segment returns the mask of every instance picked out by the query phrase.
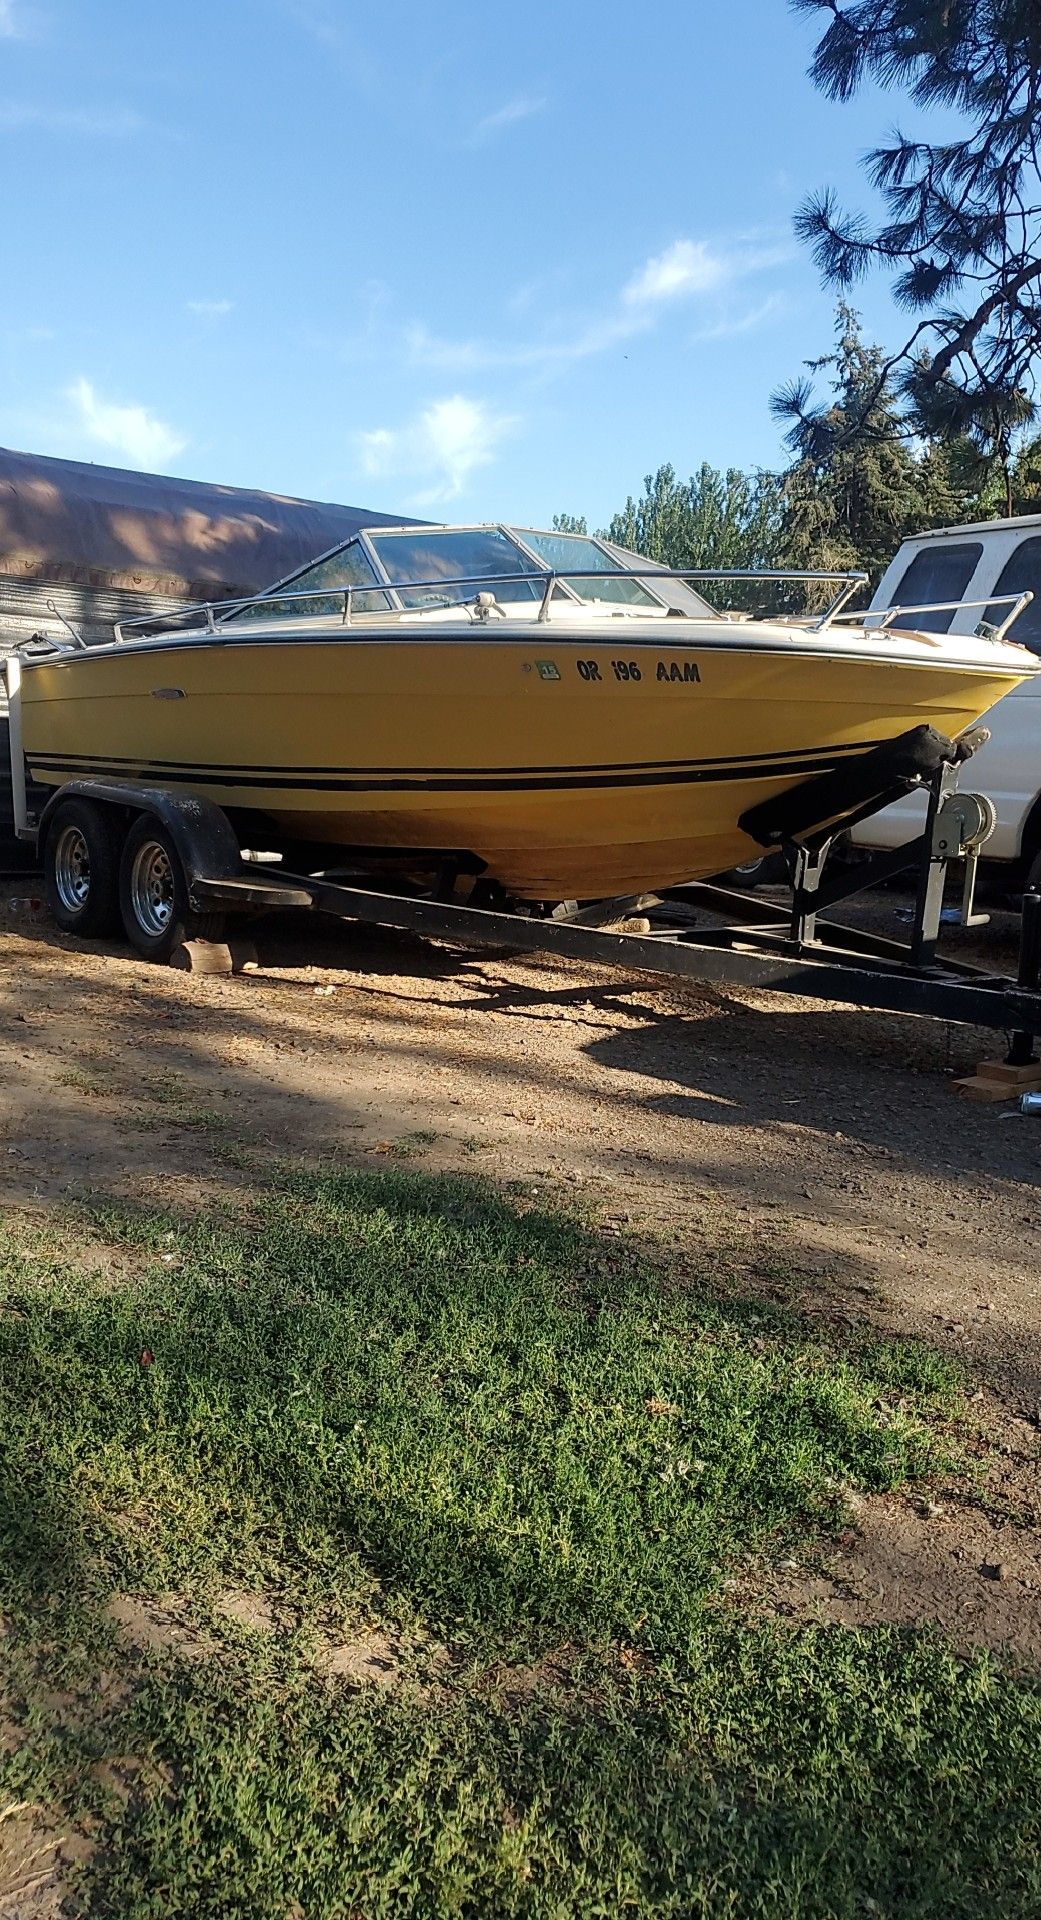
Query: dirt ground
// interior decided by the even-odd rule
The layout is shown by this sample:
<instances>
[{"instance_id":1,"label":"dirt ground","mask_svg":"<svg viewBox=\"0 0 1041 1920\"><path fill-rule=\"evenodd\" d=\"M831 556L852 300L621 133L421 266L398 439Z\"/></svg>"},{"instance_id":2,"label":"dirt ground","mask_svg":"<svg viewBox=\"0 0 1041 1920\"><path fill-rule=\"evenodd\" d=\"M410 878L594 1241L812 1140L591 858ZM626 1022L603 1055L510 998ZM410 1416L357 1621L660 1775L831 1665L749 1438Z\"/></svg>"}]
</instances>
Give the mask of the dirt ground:
<instances>
[{"instance_id":1,"label":"dirt ground","mask_svg":"<svg viewBox=\"0 0 1041 1920\"><path fill-rule=\"evenodd\" d=\"M743 1285L794 1288L803 1309L918 1337L958 1357L972 1374L979 1474L906 1498L860 1500L840 1544L806 1561L751 1569L736 1597L786 1619L938 1621L959 1644L1007 1647L1041 1665L1039 1189L1041 1120L955 1098L952 1078L1003 1045L980 1032L787 997L694 988L547 959L476 956L402 935L288 920L258 930L259 970L227 979L149 968L118 948L89 948L11 919L0 904L0 1176L5 1204L38 1212L94 1189L189 1206L242 1177L240 1149L371 1164L370 1154L415 1155L423 1168L479 1171L555 1201L566 1192L608 1230L664 1242L672 1258L721 1244ZM1015 920L1000 912L972 950L997 969L1013 965Z\"/></svg>"}]
</instances>

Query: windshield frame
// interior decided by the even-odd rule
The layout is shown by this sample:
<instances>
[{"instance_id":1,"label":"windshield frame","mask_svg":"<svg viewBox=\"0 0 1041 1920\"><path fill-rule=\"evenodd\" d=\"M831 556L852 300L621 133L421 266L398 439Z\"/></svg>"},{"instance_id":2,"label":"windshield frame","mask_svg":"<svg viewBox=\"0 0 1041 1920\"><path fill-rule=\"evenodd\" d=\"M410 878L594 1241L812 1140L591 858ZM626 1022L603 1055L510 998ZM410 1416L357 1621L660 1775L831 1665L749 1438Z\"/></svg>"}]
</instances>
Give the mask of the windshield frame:
<instances>
[{"instance_id":1,"label":"windshield frame","mask_svg":"<svg viewBox=\"0 0 1041 1920\"><path fill-rule=\"evenodd\" d=\"M465 523L373 522L294 569L226 616L230 623L245 611L282 598L313 570L356 545L375 576L371 585L358 585L354 591L384 594L388 612L409 614L423 611L407 604L408 582L392 582L375 542L385 537L497 533L516 549L519 563L517 574L530 573L545 584L553 578L553 592L579 606L597 606L597 599L580 591L583 586L595 587L596 573L582 580L583 568L577 568L574 579L556 569L525 542L525 532L585 540L607 559L604 576L608 579L631 574L649 597L648 613L669 613L670 601L650 584L654 573L670 573L665 566L592 534L559 536L556 529L521 529L504 522ZM689 617L720 619L725 617L700 596L688 581L681 582L686 592L700 603ZM303 583L299 589L302 599L312 590L316 598L328 596L330 601L347 592L347 587L324 587L311 590ZM495 577L491 576L479 586L494 587ZM455 603L461 608L468 604L464 598ZM294 617L289 611L278 617Z\"/></svg>"},{"instance_id":2,"label":"windshield frame","mask_svg":"<svg viewBox=\"0 0 1041 1920\"><path fill-rule=\"evenodd\" d=\"M395 527L377 526L371 529L372 539L364 529L360 535L366 552L376 568L382 584L394 595L402 611L415 612L425 610L409 604L404 597L413 585L419 586L421 582L391 581L387 567L382 561L376 541L385 537L395 539L410 536L417 539L478 534L497 535L517 552L518 565L512 574L462 575L454 576L457 584L462 586L475 585L475 590L494 589L497 578L505 585L520 586L520 576L532 573L539 575L543 583L552 570L543 563L539 563L521 545L512 529L502 523L422 523L415 525ZM529 581L532 602L538 602L541 596ZM453 583L453 576L444 576L444 585L449 588ZM467 605L463 598L446 604Z\"/></svg>"},{"instance_id":3,"label":"windshield frame","mask_svg":"<svg viewBox=\"0 0 1041 1920\"><path fill-rule=\"evenodd\" d=\"M594 579L581 580L582 568L578 567L574 575L561 572L525 542L525 533L561 539L581 539L607 557L608 565L604 570L605 579L617 579L620 569L602 540L591 534L580 535L536 528L524 529L504 525L502 529L543 574L556 573L556 590L561 590L578 604L587 605L595 602L583 594L572 582L579 581L582 586L595 584ZM635 575L638 583L647 593L652 606L666 608L666 604L646 585L641 575Z\"/></svg>"},{"instance_id":4,"label":"windshield frame","mask_svg":"<svg viewBox=\"0 0 1041 1920\"><path fill-rule=\"evenodd\" d=\"M228 623L267 601L275 601L284 597L293 584L327 561L357 545L375 575L371 583L351 583L354 592L384 594L389 604L385 611L402 611L401 602L376 561L372 549L363 538L364 528L295 568L258 594L237 604L227 616ZM313 591L314 598L343 596L347 589L346 585L309 589L305 586L300 589L301 598ZM280 617L303 618L302 614L295 614L291 610Z\"/></svg>"}]
</instances>

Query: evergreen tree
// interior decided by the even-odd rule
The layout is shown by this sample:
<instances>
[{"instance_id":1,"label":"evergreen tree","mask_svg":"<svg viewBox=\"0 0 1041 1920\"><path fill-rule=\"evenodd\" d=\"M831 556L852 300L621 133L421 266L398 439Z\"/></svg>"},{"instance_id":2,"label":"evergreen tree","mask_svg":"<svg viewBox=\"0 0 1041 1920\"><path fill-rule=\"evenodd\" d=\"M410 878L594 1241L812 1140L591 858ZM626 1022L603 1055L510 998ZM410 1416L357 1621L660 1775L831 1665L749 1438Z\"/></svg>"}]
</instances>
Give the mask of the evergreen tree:
<instances>
[{"instance_id":1,"label":"evergreen tree","mask_svg":"<svg viewBox=\"0 0 1041 1920\"><path fill-rule=\"evenodd\" d=\"M679 480L673 467L667 464L645 478L643 496L637 501L630 496L621 512L615 515L605 533L610 540L669 566L746 569L774 566L780 523L781 496L775 476L759 472L750 475L733 468L723 472L704 462L687 483Z\"/></svg>"},{"instance_id":2,"label":"evergreen tree","mask_svg":"<svg viewBox=\"0 0 1041 1920\"><path fill-rule=\"evenodd\" d=\"M868 171L886 206L881 224L842 212L829 188L805 204L796 220L828 282L844 289L875 265L893 273L896 301L919 318L902 350L876 370L879 393L895 369L908 428L930 439L969 437L985 452L996 454L1006 474L1006 505L1011 508L1011 449L1016 433L1033 415L1041 329L1041 8L1035 0L793 0L794 5L826 21L811 68L812 77L833 99L848 100L865 81L906 88L915 106L955 110L962 135L929 142L895 135L893 143L868 155Z\"/></svg>"},{"instance_id":3,"label":"evergreen tree","mask_svg":"<svg viewBox=\"0 0 1041 1920\"><path fill-rule=\"evenodd\" d=\"M908 444L894 381L881 349L863 342L858 315L843 301L837 310L834 352L807 364L811 379L825 371L830 375L831 401L811 412L807 405L808 382L804 376L773 397L774 415L789 423L785 438L797 458L783 478L784 502L781 546L789 565L811 568L858 568L876 582L907 533L975 517L988 510L982 498L990 468L966 435Z\"/></svg>"},{"instance_id":4,"label":"evergreen tree","mask_svg":"<svg viewBox=\"0 0 1041 1920\"><path fill-rule=\"evenodd\" d=\"M856 313L843 302L838 306L835 351L807 364L810 375L829 372L832 402L810 416L806 408L807 380L798 380L772 398L775 415L790 422L785 438L797 458L785 477L783 545L792 565L822 568L863 567L875 577L891 557L908 522L923 516L912 453L901 437L897 404L880 350L863 342Z\"/></svg>"},{"instance_id":5,"label":"evergreen tree","mask_svg":"<svg viewBox=\"0 0 1041 1920\"><path fill-rule=\"evenodd\" d=\"M1016 514L1032 514L1041 513L1041 435L1021 445L1014 458L1010 472L1012 511ZM1004 512L1003 502L995 511Z\"/></svg>"}]
</instances>

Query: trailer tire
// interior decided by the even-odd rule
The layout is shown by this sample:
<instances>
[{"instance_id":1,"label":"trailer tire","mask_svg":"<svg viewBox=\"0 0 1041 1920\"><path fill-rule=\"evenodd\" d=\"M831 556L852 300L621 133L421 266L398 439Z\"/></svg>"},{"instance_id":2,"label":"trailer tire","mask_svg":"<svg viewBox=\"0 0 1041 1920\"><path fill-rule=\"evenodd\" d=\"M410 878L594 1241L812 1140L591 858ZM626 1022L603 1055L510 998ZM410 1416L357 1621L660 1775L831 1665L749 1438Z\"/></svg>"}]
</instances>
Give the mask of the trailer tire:
<instances>
[{"instance_id":1,"label":"trailer tire","mask_svg":"<svg viewBox=\"0 0 1041 1920\"><path fill-rule=\"evenodd\" d=\"M117 935L120 929L119 890L119 828L112 810L87 799L75 797L58 802L47 824L43 852L44 887L50 914L62 931L84 937L102 938Z\"/></svg>"},{"instance_id":2,"label":"trailer tire","mask_svg":"<svg viewBox=\"0 0 1041 1920\"><path fill-rule=\"evenodd\" d=\"M119 905L127 940L143 958L159 964L167 963L179 947L192 940L220 941L224 936L224 914L198 912L192 908L184 866L171 832L154 815L144 813L134 823L126 839L119 870Z\"/></svg>"}]
</instances>

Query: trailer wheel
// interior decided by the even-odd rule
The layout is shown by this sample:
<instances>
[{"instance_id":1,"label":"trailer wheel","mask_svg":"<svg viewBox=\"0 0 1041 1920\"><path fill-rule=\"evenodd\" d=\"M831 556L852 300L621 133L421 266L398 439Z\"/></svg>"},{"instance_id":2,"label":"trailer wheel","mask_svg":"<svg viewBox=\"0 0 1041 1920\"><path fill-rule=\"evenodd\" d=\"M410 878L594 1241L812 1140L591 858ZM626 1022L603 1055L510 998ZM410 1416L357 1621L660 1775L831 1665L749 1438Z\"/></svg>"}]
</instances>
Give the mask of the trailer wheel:
<instances>
[{"instance_id":1,"label":"trailer wheel","mask_svg":"<svg viewBox=\"0 0 1041 1920\"><path fill-rule=\"evenodd\" d=\"M224 915L199 913L192 908L183 864L170 832L151 815L141 815L133 825L125 843L119 870L119 904L126 936L136 951L151 962L166 963L181 944L194 939L221 940L224 933Z\"/></svg>"},{"instance_id":2,"label":"trailer wheel","mask_svg":"<svg viewBox=\"0 0 1041 1920\"><path fill-rule=\"evenodd\" d=\"M43 854L45 891L50 914L62 930L85 937L103 937L118 934L120 923L119 900L119 838L116 820L110 810L84 798L71 798L58 803L48 823Z\"/></svg>"}]
</instances>

